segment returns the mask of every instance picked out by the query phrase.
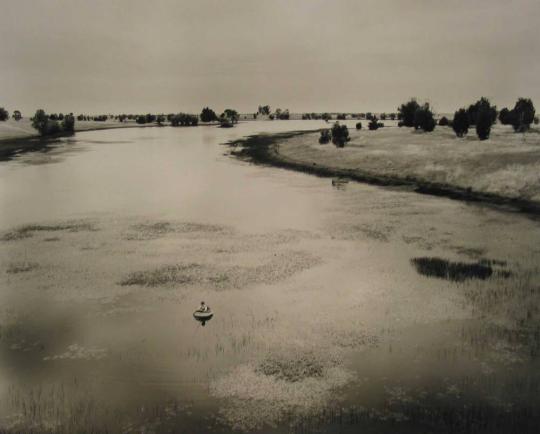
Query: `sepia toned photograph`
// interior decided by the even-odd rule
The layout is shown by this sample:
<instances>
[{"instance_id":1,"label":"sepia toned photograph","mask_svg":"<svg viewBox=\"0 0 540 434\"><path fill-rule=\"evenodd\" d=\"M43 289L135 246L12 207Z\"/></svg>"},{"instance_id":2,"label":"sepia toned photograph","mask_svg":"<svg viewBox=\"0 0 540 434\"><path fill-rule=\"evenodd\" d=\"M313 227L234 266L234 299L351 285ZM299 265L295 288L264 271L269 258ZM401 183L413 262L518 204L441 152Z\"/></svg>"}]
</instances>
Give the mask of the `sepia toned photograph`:
<instances>
[{"instance_id":1,"label":"sepia toned photograph","mask_svg":"<svg viewBox=\"0 0 540 434\"><path fill-rule=\"evenodd\" d=\"M0 0L0 434L540 434L540 111L540 1L531 0Z\"/></svg>"}]
</instances>

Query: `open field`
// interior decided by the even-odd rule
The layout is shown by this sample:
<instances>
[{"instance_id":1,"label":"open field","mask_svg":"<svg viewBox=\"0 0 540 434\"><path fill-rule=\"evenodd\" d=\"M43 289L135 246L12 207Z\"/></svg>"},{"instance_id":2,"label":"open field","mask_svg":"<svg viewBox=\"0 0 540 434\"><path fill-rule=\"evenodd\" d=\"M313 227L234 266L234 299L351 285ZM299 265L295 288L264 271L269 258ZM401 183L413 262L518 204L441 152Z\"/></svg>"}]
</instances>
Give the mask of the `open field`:
<instances>
[{"instance_id":1,"label":"open field","mask_svg":"<svg viewBox=\"0 0 540 434\"><path fill-rule=\"evenodd\" d=\"M388 126L377 131L355 130L353 121L347 121L351 138L344 148L337 148L331 144L322 145L318 143L319 132L315 132L278 136L274 138L267 136L237 142L245 148L240 154L248 155L261 162L266 162L322 175L348 177L377 184L398 185L408 185L422 192L445 195L470 200L482 200L504 204L512 204L525 209L538 210L540 206L540 131L535 128L524 134L517 134L509 127L495 125L489 140L479 141L473 130L463 139L457 138L449 127L437 127L433 133L417 132L407 128L397 128L393 122L385 122Z\"/></svg>"}]
</instances>

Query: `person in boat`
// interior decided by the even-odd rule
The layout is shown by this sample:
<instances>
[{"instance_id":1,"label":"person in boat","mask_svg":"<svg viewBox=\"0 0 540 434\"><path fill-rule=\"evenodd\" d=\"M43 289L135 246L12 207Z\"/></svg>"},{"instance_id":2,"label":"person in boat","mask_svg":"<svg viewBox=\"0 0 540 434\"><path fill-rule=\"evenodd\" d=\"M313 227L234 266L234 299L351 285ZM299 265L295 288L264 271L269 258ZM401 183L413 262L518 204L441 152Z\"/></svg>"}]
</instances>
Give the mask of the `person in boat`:
<instances>
[{"instance_id":1,"label":"person in boat","mask_svg":"<svg viewBox=\"0 0 540 434\"><path fill-rule=\"evenodd\" d=\"M204 301L201 301L201 303L197 311L200 312L208 312L210 311L210 307L207 305L206 305Z\"/></svg>"}]
</instances>

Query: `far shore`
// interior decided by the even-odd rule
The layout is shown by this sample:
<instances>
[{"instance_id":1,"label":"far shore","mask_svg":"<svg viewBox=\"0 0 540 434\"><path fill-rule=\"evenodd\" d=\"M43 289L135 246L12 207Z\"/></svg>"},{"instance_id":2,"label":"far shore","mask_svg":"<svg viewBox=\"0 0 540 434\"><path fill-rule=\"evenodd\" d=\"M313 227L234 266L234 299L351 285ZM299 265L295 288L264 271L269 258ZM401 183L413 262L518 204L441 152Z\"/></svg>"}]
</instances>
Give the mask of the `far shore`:
<instances>
[{"instance_id":1,"label":"far shore","mask_svg":"<svg viewBox=\"0 0 540 434\"><path fill-rule=\"evenodd\" d=\"M432 133L419 133L407 128L387 127L375 132L350 130L352 140L339 150L331 143L323 145L318 143L319 131L296 131L284 133L254 135L228 144L238 149L231 151L235 156L260 164L266 164L325 177L342 178L376 185L406 188L420 193L440 196L471 202L479 202L540 215L540 133L535 129L525 134L515 134L508 128L499 125L494 128L490 139L482 142L476 139L474 132L464 139L457 139L450 128L439 127Z\"/></svg>"},{"instance_id":2,"label":"far shore","mask_svg":"<svg viewBox=\"0 0 540 434\"><path fill-rule=\"evenodd\" d=\"M56 138L70 136L67 134L62 134L43 137L38 134L36 130L32 127L29 119L23 119L19 121L11 120L0 122L0 159L8 158L16 152L34 150L42 148ZM134 128L157 127L157 124L146 124L140 125L133 122L121 123L117 121L107 121L103 122L93 121L76 121L75 126L75 133L80 132L98 130L124 128Z\"/></svg>"}]
</instances>

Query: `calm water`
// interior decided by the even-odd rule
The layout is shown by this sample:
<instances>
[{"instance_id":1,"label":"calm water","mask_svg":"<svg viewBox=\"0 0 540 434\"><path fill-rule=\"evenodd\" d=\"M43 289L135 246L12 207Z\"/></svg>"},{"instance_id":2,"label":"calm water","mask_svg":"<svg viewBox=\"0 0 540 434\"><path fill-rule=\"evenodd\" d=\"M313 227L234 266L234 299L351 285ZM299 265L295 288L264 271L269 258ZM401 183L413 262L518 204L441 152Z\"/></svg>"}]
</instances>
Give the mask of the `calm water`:
<instances>
[{"instance_id":1,"label":"calm water","mask_svg":"<svg viewBox=\"0 0 540 434\"><path fill-rule=\"evenodd\" d=\"M56 143L45 151L24 154L0 165L1 278L0 283L0 427L9 432L100 432L256 432L358 432L359 428L376 432L495 432L534 432L538 427L538 353L540 338L538 303L539 224L526 216L408 192L348 183L336 189L329 180L242 162L231 157L223 143L252 133L320 128L326 124L317 121L245 122L230 130L212 127L123 129L82 133ZM421 257L488 265L493 276L456 282L420 275L409 261ZM192 312L203 298L216 313L204 327L192 318Z\"/></svg>"}]
</instances>

